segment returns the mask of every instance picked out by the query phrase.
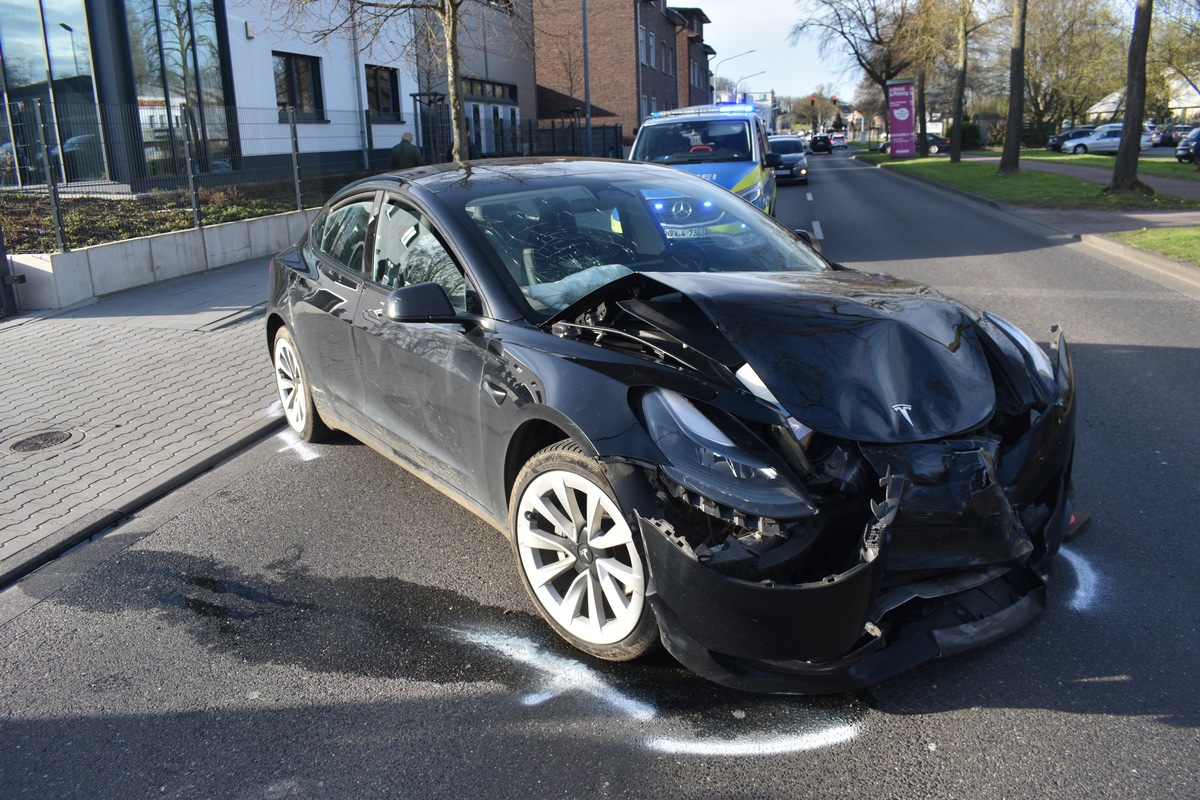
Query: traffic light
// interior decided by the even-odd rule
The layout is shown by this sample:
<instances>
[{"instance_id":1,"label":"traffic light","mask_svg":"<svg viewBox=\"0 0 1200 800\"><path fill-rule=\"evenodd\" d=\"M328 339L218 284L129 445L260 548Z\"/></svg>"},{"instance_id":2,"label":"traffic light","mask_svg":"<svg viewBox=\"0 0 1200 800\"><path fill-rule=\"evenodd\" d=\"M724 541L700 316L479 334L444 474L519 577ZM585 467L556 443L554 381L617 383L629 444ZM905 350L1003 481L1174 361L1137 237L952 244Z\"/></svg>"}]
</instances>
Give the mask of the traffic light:
<instances>
[{"instance_id":1,"label":"traffic light","mask_svg":"<svg viewBox=\"0 0 1200 800\"><path fill-rule=\"evenodd\" d=\"M836 95L831 97L831 103L832 103L836 105L837 101L837 99Z\"/></svg>"},{"instance_id":2,"label":"traffic light","mask_svg":"<svg viewBox=\"0 0 1200 800\"><path fill-rule=\"evenodd\" d=\"M810 105L815 106L815 96L811 96L810 99Z\"/></svg>"}]
</instances>

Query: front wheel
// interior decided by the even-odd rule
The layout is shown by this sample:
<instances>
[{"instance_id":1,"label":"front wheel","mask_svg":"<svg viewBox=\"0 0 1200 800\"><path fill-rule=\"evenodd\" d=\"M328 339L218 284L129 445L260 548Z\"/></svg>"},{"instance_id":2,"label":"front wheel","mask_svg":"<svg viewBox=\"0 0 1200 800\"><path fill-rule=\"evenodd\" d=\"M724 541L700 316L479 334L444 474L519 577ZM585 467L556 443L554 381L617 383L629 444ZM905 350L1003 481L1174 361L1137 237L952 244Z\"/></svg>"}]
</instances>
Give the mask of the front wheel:
<instances>
[{"instance_id":1,"label":"front wheel","mask_svg":"<svg viewBox=\"0 0 1200 800\"><path fill-rule=\"evenodd\" d=\"M1084 145L1075 145L1072 149L1072 153L1078 155L1087 153L1087 147Z\"/></svg>"},{"instance_id":2,"label":"front wheel","mask_svg":"<svg viewBox=\"0 0 1200 800\"><path fill-rule=\"evenodd\" d=\"M658 629L646 599L647 575L639 540L619 505L600 465L585 455L575 442L565 441L546 448L534 455L518 475L509 509L509 525L517 568L528 594L541 615L562 638L585 653L607 660L624 661L639 657L658 645Z\"/></svg>"},{"instance_id":3,"label":"front wheel","mask_svg":"<svg viewBox=\"0 0 1200 800\"><path fill-rule=\"evenodd\" d=\"M329 434L329 429L320 418L313 402L305 371L292 335L286 327L281 327L274 336L273 359L277 388L284 414L289 426L304 442L316 442Z\"/></svg>"}]
</instances>

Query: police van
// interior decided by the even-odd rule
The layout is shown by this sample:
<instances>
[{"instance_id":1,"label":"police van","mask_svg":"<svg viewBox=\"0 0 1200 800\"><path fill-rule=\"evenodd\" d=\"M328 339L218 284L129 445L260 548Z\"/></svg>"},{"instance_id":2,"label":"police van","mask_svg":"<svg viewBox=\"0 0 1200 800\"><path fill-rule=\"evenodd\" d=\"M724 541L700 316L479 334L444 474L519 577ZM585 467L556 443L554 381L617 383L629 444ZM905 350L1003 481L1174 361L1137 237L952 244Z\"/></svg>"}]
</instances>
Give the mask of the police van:
<instances>
[{"instance_id":1,"label":"police van","mask_svg":"<svg viewBox=\"0 0 1200 800\"><path fill-rule=\"evenodd\" d=\"M765 212L775 215L776 183L773 169L782 165L782 155L770 152L766 125L752 104L716 104L687 107L654 113L643 121L632 148L630 159L663 164L689 172L731 191Z\"/></svg>"}]
</instances>

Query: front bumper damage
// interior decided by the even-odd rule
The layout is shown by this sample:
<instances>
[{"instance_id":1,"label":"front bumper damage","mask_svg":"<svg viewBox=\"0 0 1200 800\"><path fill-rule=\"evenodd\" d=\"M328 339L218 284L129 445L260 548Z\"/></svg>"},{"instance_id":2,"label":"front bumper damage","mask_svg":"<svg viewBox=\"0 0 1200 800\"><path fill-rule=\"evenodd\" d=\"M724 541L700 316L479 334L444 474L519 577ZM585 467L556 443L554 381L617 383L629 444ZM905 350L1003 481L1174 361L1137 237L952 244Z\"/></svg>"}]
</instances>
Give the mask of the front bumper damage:
<instances>
[{"instance_id":1,"label":"front bumper damage","mask_svg":"<svg viewBox=\"0 0 1200 800\"><path fill-rule=\"evenodd\" d=\"M663 644L684 666L717 683L745 690L797 694L840 692L876 684L928 660L987 645L1020 629L1045 609L1048 569L1071 519L1071 466L1075 424L1074 387L1065 345L1060 340L1056 373L1057 399L1040 411L1033 410L1019 436L985 429L935 442L859 447L859 459L880 477L866 514L848 531L847 516L820 508L810 519L769 523L810 542L798 548L799 556L778 559L787 568L765 564L731 536L715 547L696 536L696 508L711 517L714 512L675 486L659 492L658 517L637 516L652 581L648 598L657 616ZM796 566L814 558L823 540L840 539L841 556L831 562L827 554L811 567Z\"/></svg>"}]
</instances>

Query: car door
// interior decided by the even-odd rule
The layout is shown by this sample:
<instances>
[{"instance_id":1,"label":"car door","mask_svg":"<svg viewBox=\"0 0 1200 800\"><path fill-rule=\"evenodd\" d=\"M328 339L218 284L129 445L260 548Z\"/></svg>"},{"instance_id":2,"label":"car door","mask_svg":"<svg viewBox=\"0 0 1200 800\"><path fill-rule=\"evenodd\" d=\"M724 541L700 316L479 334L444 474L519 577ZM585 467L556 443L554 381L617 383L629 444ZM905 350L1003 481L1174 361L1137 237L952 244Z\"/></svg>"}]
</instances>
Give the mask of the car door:
<instances>
[{"instance_id":1,"label":"car door","mask_svg":"<svg viewBox=\"0 0 1200 800\"><path fill-rule=\"evenodd\" d=\"M308 271L295 277L291 286L292 323L312 392L339 416L356 422L361 420L363 392L353 343L352 322L361 298L366 251L371 220L377 200L375 191L348 198L328 209L314 222L301 254Z\"/></svg>"},{"instance_id":2,"label":"car door","mask_svg":"<svg viewBox=\"0 0 1200 800\"><path fill-rule=\"evenodd\" d=\"M390 195L384 198L377 217L370 261L372 267L353 326L370 432L394 451L470 497L483 498L484 481L480 417L482 376L490 334L479 313L478 302L464 275L464 270L427 214L406 200ZM462 320L430 322L396 322L383 315L388 296L397 288L430 281L443 287Z\"/></svg>"}]
</instances>

